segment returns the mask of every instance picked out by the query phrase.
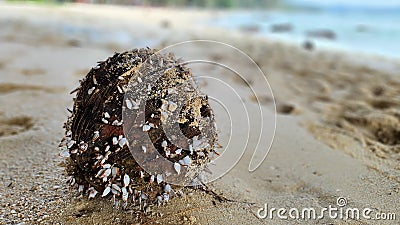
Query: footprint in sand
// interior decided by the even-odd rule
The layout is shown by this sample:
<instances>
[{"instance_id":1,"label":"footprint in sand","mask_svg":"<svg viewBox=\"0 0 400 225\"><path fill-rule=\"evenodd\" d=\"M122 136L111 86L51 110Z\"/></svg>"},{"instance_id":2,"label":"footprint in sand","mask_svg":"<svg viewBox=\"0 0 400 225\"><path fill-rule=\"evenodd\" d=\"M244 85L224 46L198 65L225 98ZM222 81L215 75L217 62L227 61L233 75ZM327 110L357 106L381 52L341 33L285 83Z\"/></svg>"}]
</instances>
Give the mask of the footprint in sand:
<instances>
[{"instance_id":1,"label":"footprint in sand","mask_svg":"<svg viewBox=\"0 0 400 225\"><path fill-rule=\"evenodd\" d=\"M298 113L298 111L294 105L286 103L281 103L277 104L277 112L280 114L288 115L292 115Z\"/></svg>"},{"instance_id":2,"label":"footprint in sand","mask_svg":"<svg viewBox=\"0 0 400 225\"><path fill-rule=\"evenodd\" d=\"M368 138L374 141L376 141L384 145L390 145L388 146L398 145L400 142L398 138L400 134L400 130L398 128L400 125L400 121L396 116L381 112L370 112L363 115L354 115L350 116L348 115L343 117L354 126L355 126L361 131L365 138Z\"/></svg>"},{"instance_id":3,"label":"footprint in sand","mask_svg":"<svg viewBox=\"0 0 400 225\"><path fill-rule=\"evenodd\" d=\"M6 94L11 92L20 91L27 91L25 90L32 91L43 91L51 93L62 91L65 89L61 88L50 88L41 86L33 85L20 84L4 83L0 83L0 94Z\"/></svg>"},{"instance_id":4,"label":"footprint in sand","mask_svg":"<svg viewBox=\"0 0 400 225\"><path fill-rule=\"evenodd\" d=\"M387 109L393 107L397 107L398 105L395 101L391 100L381 99L375 99L370 101L370 105L376 109L382 109L380 110Z\"/></svg>"},{"instance_id":5,"label":"footprint in sand","mask_svg":"<svg viewBox=\"0 0 400 225\"><path fill-rule=\"evenodd\" d=\"M47 72L44 69L40 68L34 68L30 69L23 69L19 72L22 72L20 73L26 76L30 76L39 75L45 74Z\"/></svg>"},{"instance_id":6,"label":"footprint in sand","mask_svg":"<svg viewBox=\"0 0 400 225\"><path fill-rule=\"evenodd\" d=\"M384 87L380 86L376 86L372 88L372 92L374 96L382 96L385 92L385 91Z\"/></svg>"},{"instance_id":7,"label":"footprint in sand","mask_svg":"<svg viewBox=\"0 0 400 225\"><path fill-rule=\"evenodd\" d=\"M0 137L7 136L16 135L20 133L28 130L32 128L34 124L32 119L31 117L23 116L18 116L20 117L4 118L0 118Z\"/></svg>"},{"instance_id":8,"label":"footprint in sand","mask_svg":"<svg viewBox=\"0 0 400 225\"><path fill-rule=\"evenodd\" d=\"M273 98L269 96L261 96L251 95L250 98L250 100L257 103L258 102L263 105L265 105L272 104L273 102Z\"/></svg>"},{"instance_id":9,"label":"footprint in sand","mask_svg":"<svg viewBox=\"0 0 400 225\"><path fill-rule=\"evenodd\" d=\"M248 86L253 84L254 82L253 80L249 79L247 79L247 80L239 76L235 76L232 78L234 82L240 85L242 85L248 87Z\"/></svg>"}]
</instances>

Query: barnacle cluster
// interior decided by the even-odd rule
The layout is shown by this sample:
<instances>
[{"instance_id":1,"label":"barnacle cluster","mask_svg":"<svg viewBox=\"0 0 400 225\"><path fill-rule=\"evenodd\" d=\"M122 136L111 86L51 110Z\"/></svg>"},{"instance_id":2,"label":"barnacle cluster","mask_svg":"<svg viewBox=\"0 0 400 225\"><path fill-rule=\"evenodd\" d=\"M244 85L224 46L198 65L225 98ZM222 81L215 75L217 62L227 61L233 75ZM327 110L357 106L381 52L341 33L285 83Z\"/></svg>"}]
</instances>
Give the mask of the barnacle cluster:
<instances>
[{"instance_id":1,"label":"barnacle cluster","mask_svg":"<svg viewBox=\"0 0 400 225\"><path fill-rule=\"evenodd\" d=\"M145 48L116 54L91 69L75 91L74 105L71 114L64 126L66 132L60 144L61 155L66 157L66 168L70 184L90 198L101 197L114 199L115 204L122 203L123 207L129 204L138 206L143 209L149 204L163 204L176 195L178 186L166 183L168 177L181 176L181 180L197 183L201 179L200 172L213 156L217 145L217 137L214 117L207 96L201 94L192 78L192 72L171 54L163 55L151 49ZM175 128L168 135L165 131L167 126ZM160 157L165 161L157 161Z\"/></svg>"}]
</instances>

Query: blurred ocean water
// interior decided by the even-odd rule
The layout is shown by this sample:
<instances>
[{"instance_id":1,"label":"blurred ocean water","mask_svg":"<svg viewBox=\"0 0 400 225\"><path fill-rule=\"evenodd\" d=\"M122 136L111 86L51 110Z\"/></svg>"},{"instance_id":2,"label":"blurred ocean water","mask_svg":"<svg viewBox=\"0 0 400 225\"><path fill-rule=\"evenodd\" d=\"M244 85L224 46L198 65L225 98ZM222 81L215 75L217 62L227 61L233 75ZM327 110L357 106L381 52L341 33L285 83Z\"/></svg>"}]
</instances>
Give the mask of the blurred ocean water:
<instances>
[{"instance_id":1,"label":"blurred ocean water","mask_svg":"<svg viewBox=\"0 0 400 225\"><path fill-rule=\"evenodd\" d=\"M299 44L303 43L307 40L313 42L317 47L330 48L335 48L340 50L357 52L383 56L391 58L400 59L400 1L390 1L379 4L375 1L367 1L358 3L349 1L346 5L342 0L328 1L322 3L312 0L304 1L296 0L291 9L268 11L239 11L230 13L213 22L213 24L225 28L251 31L267 38L274 38Z\"/></svg>"}]
</instances>

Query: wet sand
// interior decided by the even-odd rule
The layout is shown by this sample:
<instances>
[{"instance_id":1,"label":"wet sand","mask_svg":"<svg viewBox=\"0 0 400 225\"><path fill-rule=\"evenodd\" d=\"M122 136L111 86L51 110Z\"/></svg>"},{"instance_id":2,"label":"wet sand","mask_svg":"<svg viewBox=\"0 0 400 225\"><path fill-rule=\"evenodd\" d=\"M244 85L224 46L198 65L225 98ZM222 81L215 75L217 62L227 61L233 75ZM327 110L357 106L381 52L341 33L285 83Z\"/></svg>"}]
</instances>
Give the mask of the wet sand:
<instances>
[{"instance_id":1,"label":"wet sand","mask_svg":"<svg viewBox=\"0 0 400 225\"><path fill-rule=\"evenodd\" d=\"M274 207L325 207L335 205L338 197L347 197L349 207L369 208L400 214L400 163L399 130L400 120L400 80L396 72L400 67L398 62L375 57L331 51L307 51L298 46L266 40L247 33L222 31L199 22L219 17L225 12L142 8L125 8L105 6L70 5L45 7L41 6L0 5L0 103L0 224L16 224L22 222L31 224L272 224L395 224L400 221L336 220L326 218L315 221L294 221L258 219L256 211L266 203ZM111 202L100 198L89 201L67 186L62 159L59 155L57 145L64 132L62 128L72 104L72 97L69 93L96 63L112 55L114 51L121 51L139 47L161 48L179 42L195 39L212 39L230 44L244 51L259 65L271 85L277 108L277 128L273 145L265 161L254 173L247 170L252 153L247 151L237 165L223 177L210 184L212 189L234 202L220 202L212 196L199 190L187 190L185 196L172 199L166 206L154 207L148 212L114 209ZM204 53L247 70L246 64L233 55L228 55L202 48L194 48L187 54L192 55ZM241 93L244 104L249 107L252 116L258 105L244 83L232 77L229 84ZM261 106L266 112L265 118L270 118L274 108L272 97L266 93L260 97ZM259 79L244 71L245 79L256 84ZM210 74L221 72L206 66L203 71ZM204 91L211 90L212 84L203 83ZM230 146L240 145L240 139L233 139ZM228 94L217 90L216 95L223 96ZM264 87L254 86L260 91Z\"/></svg>"}]
</instances>

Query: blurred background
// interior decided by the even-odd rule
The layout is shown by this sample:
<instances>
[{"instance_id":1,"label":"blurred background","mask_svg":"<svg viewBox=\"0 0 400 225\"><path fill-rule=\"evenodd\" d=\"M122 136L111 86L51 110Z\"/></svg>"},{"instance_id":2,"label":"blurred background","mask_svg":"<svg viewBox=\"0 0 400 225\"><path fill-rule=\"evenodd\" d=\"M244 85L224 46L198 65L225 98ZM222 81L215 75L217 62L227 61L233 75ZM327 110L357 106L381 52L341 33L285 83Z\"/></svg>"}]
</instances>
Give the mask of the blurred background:
<instances>
[{"instance_id":1,"label":"blurred background","mask_svg":"<svg viewBox=\"0 0 400 225\"><path fill-rule=\"evenodd\" d=\"M400 46L397 41L400 37L400 25L398 24L400 12L400 0L377 1L373 0L328 0L324 1L310 0L248 0L244 1L234 0L80 0L74 1L52 0L43 0L23 1L5 0L4 3L13 3L35 5L51 5L55 7L71 3L81 3L97 5L119 5L126 9L132 6L139 6L143 12L152 8L173 8L179 11L183 9L202 11L214 11L213 15L194 20L189 13L182 19L210 27L216 27L250 33L270 39L275 39L302 45L310 50L316 46L325 48L359 52L396 58L400 57ZM117 44L131 44L130 35L123 31L116 31L111 36L106 32L99 31L95 34L85 34L93 42L101 42L107 39L114 39ZM66 36L78 36L85 32L90 33L89 28L84 29L66 25L69 21L64 21L59 27ZM167 17L159 23L165 28L171 24ZM155 44L151 39L149 45ZM120 13L114 11L115 16Z\"/></svg>"}]
</instances>

